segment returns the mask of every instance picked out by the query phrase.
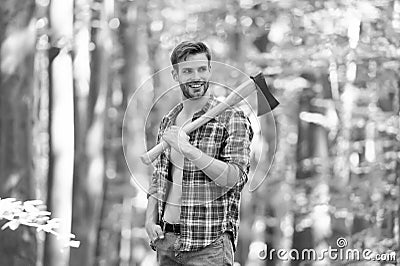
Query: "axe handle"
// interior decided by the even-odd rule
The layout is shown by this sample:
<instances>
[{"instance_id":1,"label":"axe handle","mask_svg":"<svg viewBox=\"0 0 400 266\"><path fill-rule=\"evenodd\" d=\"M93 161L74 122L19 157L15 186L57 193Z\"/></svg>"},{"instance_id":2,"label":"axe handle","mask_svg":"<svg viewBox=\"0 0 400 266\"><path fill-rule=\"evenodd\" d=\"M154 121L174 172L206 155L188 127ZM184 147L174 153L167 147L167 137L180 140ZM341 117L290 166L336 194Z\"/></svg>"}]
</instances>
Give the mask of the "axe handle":
<instances>
[{"instance_id":1,"label":"axe handle","mask_svg":"<svg viewBox=\"0 0 400 266\"><path fill-rule=\"evenodd\" d=\"M256 85L250 78L240 85L234 90L220 103L214 107L209 110L204 114L194 121L187 124L181 129L188 134L192 132L220 114L228 108L234 106L245 98L247 98L251 93L256 91ZM140 156L140 158L144 164L148 165L158 157L169 146L163 139L154 147L146 153Z\"/></svg>"}]
</instances>

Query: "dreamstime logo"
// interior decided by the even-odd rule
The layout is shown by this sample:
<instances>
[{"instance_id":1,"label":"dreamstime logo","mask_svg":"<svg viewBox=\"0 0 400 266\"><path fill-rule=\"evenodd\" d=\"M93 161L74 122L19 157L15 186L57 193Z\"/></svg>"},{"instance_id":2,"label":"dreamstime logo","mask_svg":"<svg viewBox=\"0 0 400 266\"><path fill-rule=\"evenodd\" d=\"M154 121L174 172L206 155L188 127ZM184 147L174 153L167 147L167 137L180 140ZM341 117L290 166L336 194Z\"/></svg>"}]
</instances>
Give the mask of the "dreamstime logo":
<instances>
[{"instance_id":1,"label":"dreamstime logo","mask_svg":"<svg viewBox=\"0 0 400 266\"><path fill-rule=\"evenodd\" d=\"M174 82L171 75L172 65L152 75L140 86L135 91L128 103L124 116L122 134L122 144L125 159L133 181L141 189L147 194L152 177L144 173L148 172L145 166L140 159L140 155L151 149L148 145L147 137L155 137L159 124L153 123L159 119L166 113L153 112L156 110L163 110L167 112L173 108L179 101L181 97L181 92L179 84ZM218 74L212 76L210 80L210 91L226 91L231 94L235 87L250 77L238 69L229 65L215 61L211 61L213 72ZM269 161L269 165L260 164L262 157L261 151L253 158L252 172L248 175L249 190L254 191L263 183L271 167L275 154L277 141L275 120L272 113L267 116L269 129L274 128L274 144L267 148L274 151L273 156ZM253 96L242 99L242 104L251 118L252 127L257 129L255 133L259 135L256 149L260 151L265 150L265 127L260 125L254 110L256 103ZM155 92L154 86L155 82L162 80L166 87L161 94ZM215 195L215 199L228 191L225 189ZM182 170L182 163L175 164L176 168ZM136 138L132 144L132 135L134 132ZM220 125L221 129L225 131L226 125ZM140 132L131 128L141 128ZM197 144L201 148L201 139ZM204 142L204 148L210 149ZM156 168L154 160L151 165ZM168 81L166 77L171 77ZM169 106L169 108L164 108L164 106ZM170 154L170 150L165 154ZM267 102L264 98L262 101ZM157 95L156 99L153 95Z\"/></svg>"},{"instance_id":2,"label":"dreamstime logo","mask_svg":"<svg viewBox=\"0 0 400 266\"><path fill-rule=\"evenodd\" d=\"M337 239L337 245L339 248L343 248L347 246L348 244L347 240L344 238L341 237Z\"/></svg>"},{"instance_id":3,"label":"dreamstime logo","mask_svg":"<svg viewBox=\"0 0 400 266\"><path fill-rule=\"evenodd\" d=\"M341 237L337 239L336 244L338 248L333 248L330 246L326 249L317 250L313 249L304 249L300 251L296 249L268 249L268 245L264 244L261 250L258 250L258 258L262 260L272 260L276 257L278 260L289 261L295 260L310 261L320 261L324 260L341 261L385 261L396 262L396 253L393 251L389 251L385 253L377 253L370 249L363 249L363 250L347 248L348 242L345 238Z\"/></svg>"}]
</instances>

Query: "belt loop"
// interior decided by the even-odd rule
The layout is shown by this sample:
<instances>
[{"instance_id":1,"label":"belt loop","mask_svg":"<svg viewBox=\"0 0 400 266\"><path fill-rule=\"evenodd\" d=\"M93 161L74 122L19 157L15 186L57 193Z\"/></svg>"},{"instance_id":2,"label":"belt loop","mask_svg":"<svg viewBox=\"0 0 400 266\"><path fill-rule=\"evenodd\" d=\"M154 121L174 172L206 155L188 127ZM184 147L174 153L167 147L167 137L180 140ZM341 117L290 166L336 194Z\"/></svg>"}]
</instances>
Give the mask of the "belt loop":
<instances>
[{"instance_id":1,"label":"belt loop","mask_svg":"<svg viewBox=\"0 0 400 266\"><path fill-rule=\"evenodd\" d=\"M165 232L166 224L166 223L162 218L162 231Z\"/></svg>"}]
</instances>

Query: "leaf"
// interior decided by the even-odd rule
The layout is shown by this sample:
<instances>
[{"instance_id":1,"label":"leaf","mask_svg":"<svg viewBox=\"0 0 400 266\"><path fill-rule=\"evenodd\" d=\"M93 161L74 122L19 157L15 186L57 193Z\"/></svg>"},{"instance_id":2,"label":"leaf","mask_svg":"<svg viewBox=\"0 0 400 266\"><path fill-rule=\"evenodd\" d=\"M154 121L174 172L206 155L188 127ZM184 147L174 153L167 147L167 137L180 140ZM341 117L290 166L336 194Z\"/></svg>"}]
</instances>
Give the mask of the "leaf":
<instances>
[{"instance_id":1,"label":"leaf","mask_svg":"<svg viewBox=\"0 0 400 266\"><path fill-rule=\"evenodd\" d=\"M61 219L59 218L54 218L50 220L47 222L47 224L52 225L57 225L58 227L58 225L61 221Z\"/></svg>"},{"instance_id":2,"label":"leaf","mask_svg":"<svg viewBox=\"0 0 400 266\"><path fill-rule=\"evenodd\" d=\"M6 212L10 212L8 211L12 210L13 206L12 204L15 200L15 198L6 198L4 199L0 199L0 216Z\"/></svg>"},{"instance_id":3,"label":"leaf","mask_svg":"<svg viewBox=\"0 0 400 266\"><path fill-rule=\"evenodd\" d=\"M54 235L58 238L63 238L67 245L78 248L80 245L80 241L72 240L71 239L75 238L75 235L69 233L69 237L61 237L57 231L53 230L60 227L61 218L56 218L50 219L51 212L45 210L46 207L41 200L33 200L24 202L18 201L14 198L0 199L0 220L5 219L10 221L6 223L1 227L1 231L9 227L11 230L16 230L20 224L28 226L35 227L37 232L44 231L50 233Z\"/></svg>"},{"instance_id":4,"label":"leaf","mask_svg":"<svg viewBox=\"0 0 400 266\"><path fill-rule=\"evenodd\" d=\"M34 205L34 206L38 205L42 205L44 204L42 200L28 200L30 201L26 201L24 204L24 205L27 204Z\"/></svg>"},{"instance_id":5,"label":"leaf","mask_svg":"<svg viewBox=\"0 0 400 266\"><path fill-rule=\"evenodd\" d=\"M20 223L16 220L11 220L13 221L10 221L3 225L1 229L3 230L7 228L7 227L14 231L15 230L17 229Z\"/></svg>"},{"instance_id":6,"label":"leaf","mask_svg":"<svg viewBox=\"0 0 400 266\"><path fill-rule=\"evenodd\" d=\"M72 240L70 242L69 240L69 244L71 247L78 248L79 248L80 244L80 241Z\"/></svg>"},{"instance_id":7,"label":"leaf","mask_svg":"<svg viewBox=\"0 0 400 266\"><path fill-rule=\"evenodd\" d=\"M16 198L3 198L5 199L1 199L1 201L6 202L15 202L16 200Z\"/></svg>"},{"instance_id":8,"label":"leaf","mask_svg":"<svg viewBox=\"0 0 400 266\"><path fill-rule=\"evenodd\" d=\"M12 214L7 214L9 213L0 215L0 218L8 220L13 220L14 219L14 215Z\"/></svg>"},{"instance_id":9,"label":"leaf","mask_svg":"<svg viewBox=\"0 0 400 266\"><path fill-rule=\"evenodd\" d=\"M38 216L47 216L51 215L51 212L47 211L40 211L38 214Z\"/></svg>"},{"instance_id":10,"label":"leaf","mask_svg":"<svg viewBox=\"0 0 400 266\"><path fill-rule=\"evenodd\" d=\"M44 229L45 225L38 225L36 229L36 232L44 231Z\"/></svg>"},{"instance_id":11,"label":"leaf","mask_svg":"<svg viewBox=\"0 0 400 266\"><path fill-rule=\"evenodd\" d=\"M40 210L34 206L30 204L24 204L24 208L26 212L33 213L38 213Z\"/></svg>"},{"instance_id":12,"label":"leaf","mask_svg":"<svg viewBox=\"0 0 400 266\"><path fill-rule=\"evenodd\" d=\"M37 228L37 232L41 231L42 230L46 232L50 232L53 231L53 226L48 224L44 224L46 225L39 225Z\"/></svg>"}]
</instances>

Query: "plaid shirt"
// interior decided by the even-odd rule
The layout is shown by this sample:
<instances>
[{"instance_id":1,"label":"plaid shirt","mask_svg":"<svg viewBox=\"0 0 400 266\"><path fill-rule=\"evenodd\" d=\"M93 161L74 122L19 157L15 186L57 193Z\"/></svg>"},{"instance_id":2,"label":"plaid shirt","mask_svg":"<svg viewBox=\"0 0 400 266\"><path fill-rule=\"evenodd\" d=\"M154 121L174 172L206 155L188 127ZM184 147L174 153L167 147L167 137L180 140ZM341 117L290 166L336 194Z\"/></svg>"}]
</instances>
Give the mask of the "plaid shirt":
<instances>
[{"instance_id":1,"label":"plaid shirt","mask_svg":"<svg viewBox=\"0 0 400 266\"><path fill-rule=\"evenodd\" d=\"M225 188L218 185L199 169L189 160L185 158L183 172L180 223L181 233L175 245L175 250L186 251L192 251L205 247L214 241L226 231L230 231L233 236L234 251L236 250L239 221L240 193L247 180L250 163L250 144L253 136L253 132L249 121L241 110L234 108L229 108L214 119L189 134L190 143L212 157L228 163L237 165L241 173L239 182L231 188ZM158 215L159 221L163 214L168 191L172 181L171 176L170 149L166 149L158 158L155 163L155 168L153 173L148 196L155 196L158 200ZM162 120L157 139L157 144L166 129L175 123L175 119L184 106L180 103L171 110ZM201 111L194 114L192 121L198 118L208 110L218 104L218 101L211 97Z\"/></svg>"}]
</instances>

